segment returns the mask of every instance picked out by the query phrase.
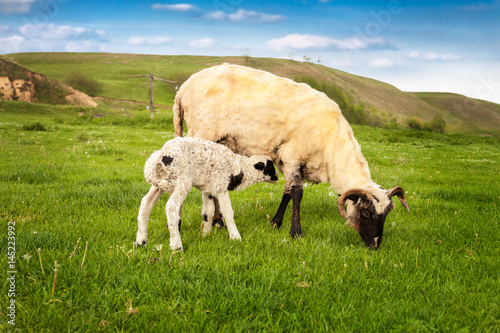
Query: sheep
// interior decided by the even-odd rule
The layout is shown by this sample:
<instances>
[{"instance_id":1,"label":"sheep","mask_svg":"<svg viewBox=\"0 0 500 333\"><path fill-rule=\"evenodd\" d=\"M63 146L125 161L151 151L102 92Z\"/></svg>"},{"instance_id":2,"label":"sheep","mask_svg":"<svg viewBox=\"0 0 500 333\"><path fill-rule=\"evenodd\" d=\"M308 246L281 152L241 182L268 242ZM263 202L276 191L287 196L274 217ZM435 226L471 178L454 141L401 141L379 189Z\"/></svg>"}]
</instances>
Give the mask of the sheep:
<instances>
[{"instance_id":1,"label":"sheep","mask_svg":"<svg viewBox=\"0 0 500 333\"><path fill-rule=\"evenodd\" d=\"M202 213L204 218L203 235L207 234L211 231L215 207L214 200L218 201L222 213L226 220L227 228L231 239L242 240L234 221L234 216L228 191L241 190L253 184L260 182L275 182L279 179L271 159L267 156L257 155L247 157L236 154L225 146L209 141L197 138L176 138L166 142L162 149L154 152L146 162L144 172L146 180L152 185L147 195L142 199L138 216L138 228L136 240L136 244L145 245L147 241L148 223L149 217L154 205L164 192L172 192L166 206L166 212L170 237L170 249L183 249L180 232L182 205L193 186L202 192L203 208Z\"/></svg>"},{"instance_id":2,"label":"sheep","mask_svg":"<svg viewBox=\"0 0 500 333\"><path fill-rule=\"evenodd\" d=\"M384 223L387 215L394 206L391 197L396 195L410 213L403 189L399 185L387 191L372 181L368 164L350 126L342 114L337 104L322 93L305 84L279 77L264 71L236 65L223 64L208 68L194 74L181 86L176 95L173 108L174 116L175 136L183 136L183 119L188 127L187 136L201 138L224 144L237 153L245 155L262 154L271 157L285 177L285 188L279 208L270 222L272 226L280 227L289 201L293 201L290 236L302 236L300 221L300 205L303 194L303 179L315 183L329 183L334 192L342 194L337 205L341 216L347 219L347 224L357 231L367 246L377 249L381 243Z\"/></svg>"}]
</instances>

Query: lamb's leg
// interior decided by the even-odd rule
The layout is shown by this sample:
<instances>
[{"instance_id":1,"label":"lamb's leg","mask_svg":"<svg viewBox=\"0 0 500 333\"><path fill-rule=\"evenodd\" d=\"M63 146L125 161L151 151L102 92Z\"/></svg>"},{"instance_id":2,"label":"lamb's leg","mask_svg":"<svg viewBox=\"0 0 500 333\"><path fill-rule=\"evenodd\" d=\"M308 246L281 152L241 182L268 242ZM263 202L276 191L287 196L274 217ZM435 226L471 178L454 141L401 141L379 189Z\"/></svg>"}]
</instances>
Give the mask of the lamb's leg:
<instances>
[{"instance_id":1,"label":"lamb's leg","mask_svg":"<svg viewBox=\"0 0 500 333\"><path fill-rule=\"evenodd\" d=\"M181 249L183 251L179 228L181 218L179 213L183 203L185 199L190 191L191 187L186 184L185 186L179 186L175 188L166 204L166 213L168 222L167 224L170 234L170 246L171 250Z\"/></svg>"},{"instance_id":2,"label":"lamb's leg","mask_svg":"<svg viewBox=\"0 0 500 333\"><path fill-rule=\"evenodd\" d=\"M207 193L202 193L202 197L203 205L202 212L204 220L204 223L202 235L205 236L211 232L212 228L212 223L214 216L215 207L213 197Z\"/></svg>"},{"instance_id":3,"label":"lamb's leg","mask_svg":"<svg viewBox=\"0 0 500 333\"><path fill-rule=\"evenodd\" d=\"M140 246L145 245L147 241L148 225L149 217L154 205L158 200L164 192L157 187L152 186L149 191L147 195L142 198L139 212L138 217L138 229L136 239L136 244Z\"/></svg>"},{"instance_id":4,"label":"lamb's leg","mask_svg":"<svg viewBox=\"0 0 500 333\"><path fill-rule=\"evenodd\" d=\"M234 221L234 213L231 204L229 195L228 191L218 196L221 211L224 216L226 220L226 225L231 239L241 240L241 237L238 231Z\"/></svg>"}]
</instances>

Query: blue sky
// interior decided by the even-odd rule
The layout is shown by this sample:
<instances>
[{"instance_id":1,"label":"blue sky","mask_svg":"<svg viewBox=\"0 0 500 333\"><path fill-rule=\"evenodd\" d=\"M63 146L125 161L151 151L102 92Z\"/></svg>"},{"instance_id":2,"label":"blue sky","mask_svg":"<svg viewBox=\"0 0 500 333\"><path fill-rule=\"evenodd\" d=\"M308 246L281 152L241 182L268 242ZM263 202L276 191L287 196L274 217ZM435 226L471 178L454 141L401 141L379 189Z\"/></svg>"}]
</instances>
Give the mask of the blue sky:
<instances>
[{"instance_id":1,"label":"blue sky","mask_svg":"<svg viewBox=\"0 0 500 333\"><path fill-rule=\"evenodd\" d=\"M117 0L0 0L0 53L51 51L141 53L146 54L239 55L248 54L255 57L271 57L312 61L351 73L384 81L406 91L440 91L453 92L500 103L500 0L468 1L389 0L381 1L314 0L266 1L232 0L192 1L149 0L145 1Z\"/></svg>"}]
</instances>

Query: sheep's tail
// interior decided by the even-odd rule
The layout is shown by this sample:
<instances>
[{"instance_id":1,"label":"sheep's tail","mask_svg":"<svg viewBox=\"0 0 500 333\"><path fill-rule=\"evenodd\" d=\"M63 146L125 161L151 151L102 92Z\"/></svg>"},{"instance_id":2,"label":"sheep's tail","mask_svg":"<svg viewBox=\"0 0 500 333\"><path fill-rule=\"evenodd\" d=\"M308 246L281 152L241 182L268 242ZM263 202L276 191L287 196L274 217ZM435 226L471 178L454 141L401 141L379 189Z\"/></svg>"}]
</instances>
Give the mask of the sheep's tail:
<instances>
[{"instance_id":1,"label":"sheep's tail","mask_svg":"<svg viewBox=\"0 0 500 333\"><path fill-rule=\"evenodd\" d=\"M173 107L174 119L173 117L175 132L175 136L178 137L182 137L183 135L183 129L184 111L180 103L180 98L178 101L177 98Z\"/></svg>"}]
</instances>

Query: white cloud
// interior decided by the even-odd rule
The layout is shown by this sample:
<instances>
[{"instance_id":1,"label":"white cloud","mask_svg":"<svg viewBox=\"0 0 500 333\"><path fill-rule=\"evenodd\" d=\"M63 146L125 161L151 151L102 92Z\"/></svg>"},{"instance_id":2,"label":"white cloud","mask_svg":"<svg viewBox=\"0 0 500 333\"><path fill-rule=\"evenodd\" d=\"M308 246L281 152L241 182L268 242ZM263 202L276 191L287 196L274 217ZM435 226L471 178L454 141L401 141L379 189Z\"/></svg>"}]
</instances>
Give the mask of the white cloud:
<instances>
[{"instance_id":1,"label":"white cloud","mask_svg":"<svg viewBox=\"0 0 500 333\"><path fill-rule=\"evenodd\" d=\"M149 37L140 37L134 36L129 38L127 42L128 44L137 45L153 45L151 46L164 44L172 41L172 39L168 37L161 37L157 36Z\"/></svg>"},{"instance_id":2,"label":"white cloud","mask_svg":"<svg viewBox=\"0 0 500 333\"><path fill-rule=\"evenodd\" d=\"M29 39L33 39L35 38L39 39L52 40L64 40L71 39L69 40L82 39L101 39L105 37L106 33L105 31L88 29L89 28L66 26L57 26L53 24L49 24L37 25L28 24L20 27L19 32L25 37Z\"/></svg>"},{"instance_id":3,"label":"white cloud","mask_svg":"<svg viewBox=\"0 0 500 333\"><path fill-rule=\"evenodd\" d=\"M263 23L267 23L280 21L286 19L286 17L282 15L272 14L268 14L240 9L235 12L230 14L220 11L211 12L203 17L207 18L222 21L242 22Z\"/></svg>"},{"instance_id":4,"label":"white cloud","mask_svg":"<svg viewBox=\"0 0 500 333\"><path fill-rule=\"evenodd\" d=\"M372 48L395 48L381 37L375 38L352 37L348 39L342 40L316 35L302 34L296 34L298 33L288 35L282 38L272 39L267 42L267 46L274 51L281 51L285 49L297 49L301 50L306 49L318 49L333 48L345 50L356 50Z\"/></svg>"},{"instance_id":5,"label":"white cloud","mask_svg":"<svg viewBox=\"0 0 500 333\"><path fill-rule=\"evenodd\" d=\"M190 42L189 41L189 46L193 48L208 48L212 46L215 42L213 39L207 38L202 38L204 39L194 40Z\"/></svg>"},{"instance_id":6,"label":"white cloud","mask_svg":"<svg viewBox=\"0 0 500 333\"><path fill-rule=\"evenodd\" d=\"M31 9L32 4L33 4L38 0L0 0L0 13L7 14L23 14L28 13Z\"/></svg>"},{"instance_id":7,"label":"white cloud","mask_svg":"<svg viewBox=\"0 0 500 333\"><path fill-rule=\"evenodd\" d=\"M20 36L13 36L5 38L0 38L0 53L9 53L18 52L20 51L22 46L25 42L26 40L24 37Z\"/></svg>"},{"instance_id":8,"label":"white cloud","mask_svg":"<svg viewBox=\"0 0 500 333\"><path fill-rule=\"evenodd\" d=\"M441 53L429 52L411 51L409 55L410 58L421 60L429 60L433 61L440 60L445 61L456 60L460 60L462 56L452 53Z\"/></svg>"},{"instance_id":9,"label":"white cloud","mask_svg":"<svg viewBox=\"0 0 500 333\"><path fill-rule=\"evenodd\" d=\"M6 25L2 26L0 26L0 35L3 34L4 34L10 31L10 27Z\"/></svg>"},{"instance_id":10,"label":"white cloud","mask_svg":"<svg viewBox=\"0 0 500 333\"><path fill-rule=\"evenodd\" d=\"M205 15L204 17L209 19L213 19L216 20L221 21L228 18L228 14L222 11L216 11Z\"/></svg>"},{"instance_id":11,"label":"white cloud","mask_svg":"<svg viewBox=\"0 0 500 333\"><path fill-rule=\"evenodd\" d=\"M181 3L183 4L174 4L170 5L162 4L155 4L151 7L156 10L165 10L183 12L193 11L198 9L195 5L187 4Z\"/></svg>"},{"instance_id":12,"label":"white cloud","mask_svg":"<svg viewBox=\"0 0 500 333\"><path fill-rule=\"evenodd\" d=\"M392 67L396 64L395 63L393 60L385 58L377 58L375 59L371 59L373 60L369 61L369 65L372 67Z\"/></svg>"},{"instance_id":13,"label":"white cloud","mask_svg":"<svg viewBox=\"0 0 500 333\"><path fill-rule=\"evenodd\" d=\"M102 51L101 45L97 43L86 40L82 41L78 41L70 42L66 44L65 49L68 52L98 52Z\"/></svg>"}]
</instances>

